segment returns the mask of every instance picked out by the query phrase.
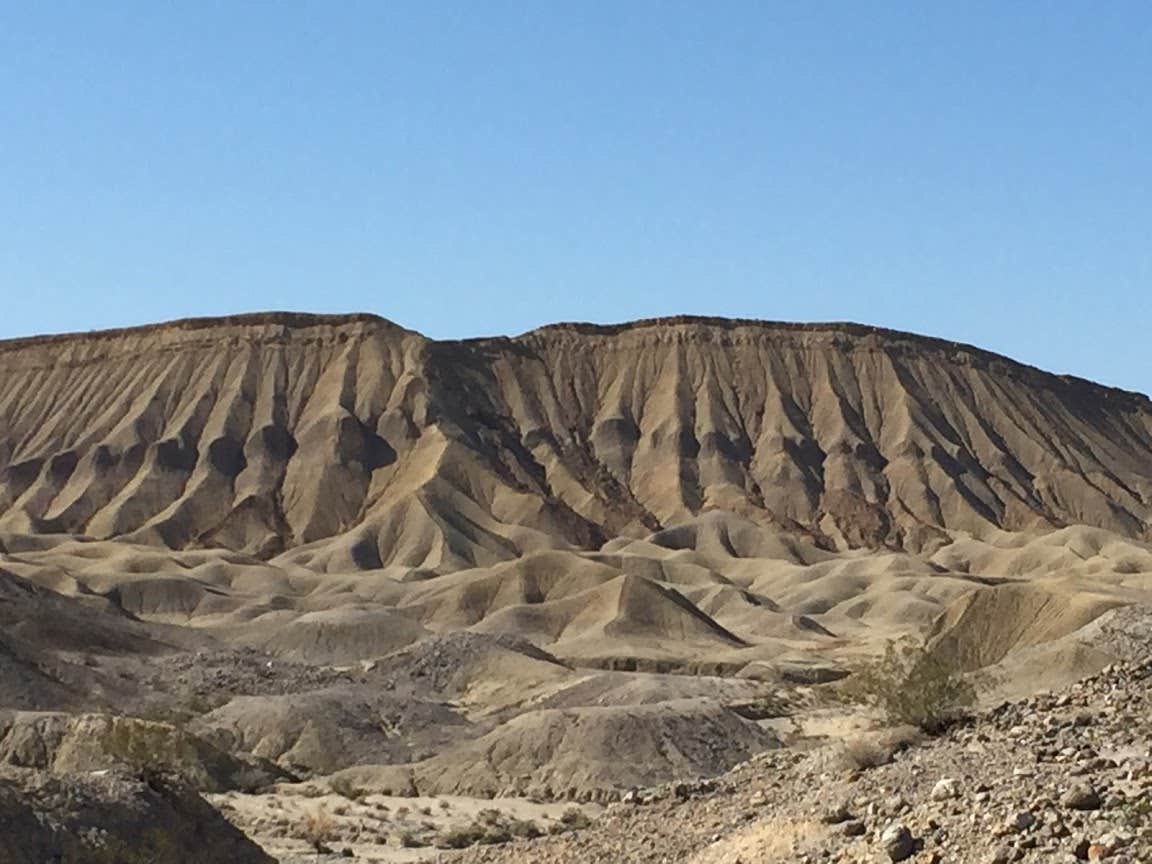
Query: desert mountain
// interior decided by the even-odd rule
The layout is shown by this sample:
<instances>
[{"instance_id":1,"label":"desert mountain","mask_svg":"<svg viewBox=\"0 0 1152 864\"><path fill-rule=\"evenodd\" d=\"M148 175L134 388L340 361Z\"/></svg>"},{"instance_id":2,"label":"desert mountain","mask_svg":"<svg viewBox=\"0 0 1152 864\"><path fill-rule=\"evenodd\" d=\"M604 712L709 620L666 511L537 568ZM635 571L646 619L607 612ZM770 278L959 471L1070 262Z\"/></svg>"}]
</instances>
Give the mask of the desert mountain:
<instances>
[{"instance_id":1,"label":"desert mountain","mask_svg":"<svg viewBox=\"0 0 1152 864\"><path fill-rule=\"evenodd\" d=\"M390 860L362 821L396 806L399 847L460 821L477 796L519 795L509 814L538 814L562 826L562 811L526 799L613 802L635 787L721 774L760 752L835 737L842 718L821 714L822 689L895 637L913 633L961 670L991 670L995 700L1067 685L1148 649L1146 629L1119 626L1152 604L1152 401L1144 396L1044 372L965 345L848 324L808 325L679 318L612 326L555 325L514 338L437 342L373 316L270 314L0 343L0 770L33 772L9 791L31 808L44 774L72 784L74 772L166 768L205 790L268 849L291 856L307 849L288 827L284 801L302 825L312 798L360 797L350 841L365 860ZM418 823L402 818L396 796L422 800Z\"/></svg>"},{"instance_id":2,"label":"desert mountain","mask_svg":"<svg viewBox=\"0 0 1152 864\"><path fill-rule=\"evenodd\" d=\"M620 326L555 325L512 338L435 342L376 317L267 314L0 342L0 532L122 538L175 549L220 547L267 559L282 554L313 569L346 570L394 567L445 572L492 564L550 548L596 549L613 538L639 538L716 510L807 535L824 548L885 547L915 552L940 543L949 531L1031 530L1081 524L1147 540L1152 522L1152 402L1146 397L1046 373L968 346L849 324L803 325L687 318L642 321ZM720 537L736 551L743 538Z\"/></svg>"},{"instance_id":3,"label":"desert mountain","mask_svg":"<svg viewBox=\"0 0 1152 864\"><path fill-rule=\"evenodd\" d=\"M153 624L191 624L231 643L307 663L348 664L387 655L436 633L514 634L580 666L628 670L763 674L815 680L828 675L829 655L882 640L897 630L937 628L937 644L972 663L996 663L1016 647L1061 638L1114 606L1141 600L1152 564L1152 402L1144 396L1047 373L965 345L848 324L800 325L683 317L616 326L555 325L514 338L435 342L376 317L272 314L0 342L0 534L4 567L27 581ZM1052 613L1073 593L1076 613ZM979 633L981 648L964 643L958 633ZM1015 581L1014 595L992 590Z\"/></svg>"}]
</instances>

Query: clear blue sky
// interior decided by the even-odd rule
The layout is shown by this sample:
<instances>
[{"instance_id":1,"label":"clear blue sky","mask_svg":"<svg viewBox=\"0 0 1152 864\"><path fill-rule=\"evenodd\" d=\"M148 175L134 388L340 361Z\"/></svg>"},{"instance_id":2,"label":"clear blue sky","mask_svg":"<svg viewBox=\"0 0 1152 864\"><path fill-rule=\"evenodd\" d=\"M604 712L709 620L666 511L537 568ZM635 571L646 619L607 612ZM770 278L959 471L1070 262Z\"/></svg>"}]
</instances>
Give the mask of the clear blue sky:
<instances>
[{"instance_id":1,"label":"clear blue sky","mask_svg":"<svg viewBox=\"0 0 1152 864\"><path fill-rule=\"evenodd\" d=\"M273 308L378 313L436 338L515 332L556 320L615 321L677 312L799 320L855 320L967 341L1043 366L1146 392L1152 387L1152 7L1146 2L583 2L114 2L0 3L0 337Z\"/></svg>"}]
</instances>

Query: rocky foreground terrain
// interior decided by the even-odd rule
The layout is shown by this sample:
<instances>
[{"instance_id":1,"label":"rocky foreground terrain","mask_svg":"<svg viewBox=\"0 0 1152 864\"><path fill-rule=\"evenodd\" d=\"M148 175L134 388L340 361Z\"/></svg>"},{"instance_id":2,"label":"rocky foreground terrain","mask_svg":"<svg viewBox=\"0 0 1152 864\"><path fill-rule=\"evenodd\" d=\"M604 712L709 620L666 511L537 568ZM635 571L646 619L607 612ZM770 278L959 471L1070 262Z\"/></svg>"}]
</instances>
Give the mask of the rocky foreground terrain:
<instances>
[{"instance_id":1,"label":"rocky foreground terrain","mask_svg":"<svg viewBox=\"0 0 1152 864\"><path fill-rule=\"evenodd\" d=\"M613 805L588 830L468 853L462 862L609 862L723 864L766 862L970 862L984 864L1102 860L1134 863L1152 861L1152 660L1115 666L1059 692L999 706L930 740L913 734L852 738L805 752L789 749L766 752L716 780L668 785L638 792Z\"/></svg>"},{"instance_id":2,"label":"rocky foreground terrain","mask_svg":"<svg viewBox=\"0 0 1152 864\"><path fill-rule=\"evenodd\" d=\"M355 860L498 862L609 862L721 864L764 862L1009 862L1150 861L1152 853L1152 658L1108 666L1103 672L1061 690L990 708L932 738L908 729L853 730L840 736L796 737L793 747L765 751L718 778L682 781L625 791L615 803L581 812L567 804L505 799L484 802L455 799L389 798L317 788L267 788L263 793L211 795L219 813L190 789L159 778L142 779L122 772L47 773L11 768L0 771L0 817L9 861L177 862L261 862L273 860L220 817L220 813L267 845L274 836L298 835L297 852L279 856L285 862ZM303 853L310 814L330 812L333 819L323 838L327 854ZM472 849L434 848L452 842L453 833ZM545 836L523 840L525 825ZM441 825L431 835L420 831L429 824Z\"/></svg>"},{"instance_id":3,"label":"rocky foreground terrain","mask_svg":"<svg viewBox=\"0 0 1152 864\"><path fill-rule=\"evenodd\" d=\"M239 864L273 864L274 860L229 823L191 788L161 776L142 777L132 772L46 772L29 769L1 768L0 773L0 860L14 864L46 864L63 861L72 864Z\"/></svg>"}]
</instances>

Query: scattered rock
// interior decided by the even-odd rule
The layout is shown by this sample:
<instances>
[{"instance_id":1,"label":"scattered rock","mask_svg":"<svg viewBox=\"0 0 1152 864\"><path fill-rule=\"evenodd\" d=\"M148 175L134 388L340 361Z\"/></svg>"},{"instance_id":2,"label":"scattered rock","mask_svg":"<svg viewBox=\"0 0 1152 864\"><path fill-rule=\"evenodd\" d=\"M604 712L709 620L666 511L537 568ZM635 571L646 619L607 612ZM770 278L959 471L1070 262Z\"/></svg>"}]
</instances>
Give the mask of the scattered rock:
<instances>
[{"instance_id":1,"label":"scattered rock","mask_svg":"<svg viewBox=\"0 0 1152 864\"><path fill-rule=\"evenodd\" d=\"M943 778L935 784L932 790L931 795L932 800L939 801L951 800L959 797L959 782L952 778Z\"/></svg>"},{"instance_id":2,"label":"scattered rock","mask_svg":"<svg viewBox=\"0 0 1152 864\"><path fill-rule=\"evenodd\" d=\"M884 851L892 862L899 862L908 859L915 851L916 845L913 837L907 826L901 823L891 823L881 834L880 841Z\"/></svg>"},{"instance_id":3,"label":"scattered rock","mask_svg":"<svg viewBox=\"0 0 1152 864\"><path fill-rule=\"evenodd\" d=\"M1090 786L1083 784L1077 784L1070 788L1065 794L1061 800L1062 805L1067 808L1080 811L1098 810L1102 804L1101 796Z\"/></svg>"}]
</instances>

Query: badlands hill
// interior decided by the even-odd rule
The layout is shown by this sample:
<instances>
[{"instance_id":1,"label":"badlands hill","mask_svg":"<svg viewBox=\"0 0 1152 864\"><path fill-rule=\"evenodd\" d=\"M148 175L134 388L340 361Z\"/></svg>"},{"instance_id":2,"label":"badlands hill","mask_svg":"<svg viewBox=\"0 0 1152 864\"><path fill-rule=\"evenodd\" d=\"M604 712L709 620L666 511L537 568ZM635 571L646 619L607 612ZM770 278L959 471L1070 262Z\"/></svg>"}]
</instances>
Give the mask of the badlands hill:
<instances>
[{"instance_id":1,"label":"badlands hill","mask_svg":"<svg viewBox=\"0 0 1152 864\"><path fill-rule=\"evenodd\" d=\"M0 778L0 799L82 770L154 770L157 756L187 783L227 796L222 807L269 851L304 852L301 838L285 837L285 801L343 790L395 807L394 796L517 797L516 819L543 801L613 802L632 787L724 773L759 752L808 745L843 728L820 712L823 689L893 638L912 633L964 670L991 670L997 699L1064 686L1126 657L1115 623L1152 601L1152 403L1147 397L1047 373L965 345L866 327L676 318L616 326L554 325L514 338L435 342L376 317L270 314L0 342L0 762L30 774ZM356 856L389 861L384 844L356 828ZM71 729L113 730L74 760ZM288 784L242 800L228 797L275 776ZM429 839L427 817L400 833Z\"/></svg>"},{"instance_id":2,"label":"badlands hill","mask_svg":"<svg viewBox=\"0 0 1152 864\"><path fill-rule=\"evenodd\" d=\"M1147 397L1046 373L968 346L849 324L801 325L691 318L642 321L620 326L556 325L515 337L437 343L377 317L271 314L0 342L0 543L9 569L48 588L101 601L153 622L209 627L229 641L310 662L347 663L387 654L435 632L514 633L587 666L731 672L804 646L889 634L883 623L926 628L958 596L989 580L1056 573L1107 576L1108 587L1087 593L1082 613L1042 627L1044 638L1055 638L1121 601L1147 569L1152 515L1152 404ZM978 655L987 663L1035 635L1026 623Z\"/></svg>"},{"instance_id":3,"label":"badlands hill","mask_svg":"<svg viewBox=\"0 0 1152 864\"><path fill-rule=\"evenodd\" d=\"M554 325L516 337L438 343L372 316L270 314L0 342L0 532L117 538L175 549L226 548L264 559L294 551L293 560L329 570L405 568L446 572L505 561L548 548L596 549L612 538L640 538L718 509L757 523L801 532L825 548L868 547L919 551L941 542L947 531L1031 530L1081 524L1147 540L1152 522L1152 405L1146 397L1044 373L968 346L853 325L798 325L691 318L644 321L618 326Z\"/></svg>"}]
</instances>

